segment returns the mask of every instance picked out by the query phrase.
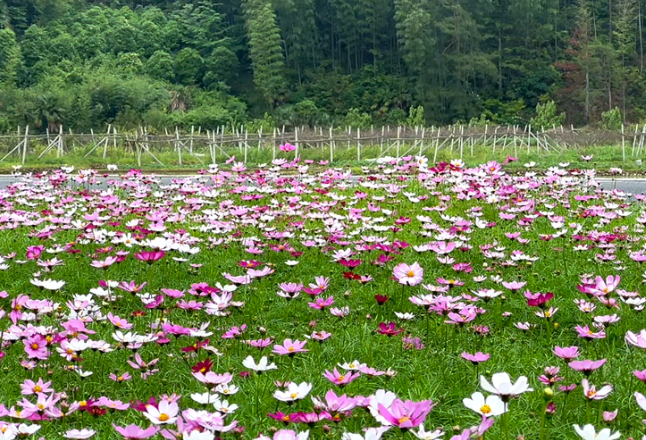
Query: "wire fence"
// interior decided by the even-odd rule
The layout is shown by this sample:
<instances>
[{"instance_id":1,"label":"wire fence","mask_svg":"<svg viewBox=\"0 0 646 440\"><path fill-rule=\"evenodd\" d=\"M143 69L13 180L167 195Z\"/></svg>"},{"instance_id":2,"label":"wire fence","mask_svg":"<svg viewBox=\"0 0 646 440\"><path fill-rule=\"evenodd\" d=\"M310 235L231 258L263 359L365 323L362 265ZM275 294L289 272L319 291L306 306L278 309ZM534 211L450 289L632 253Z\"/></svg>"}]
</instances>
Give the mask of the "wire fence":
<instances>
[{"instance_id":1,"label":"wire fence","mask_svg":"<svg viewBox=\"0 0 646 440\"><path fill-rule=\"evenodd\" d=\"M0 162L25 164L50 163L68 158L84 159L96 164L118 161L140 166L144 163L153 163L159 166L175 166L216 164L233 160L247 164L258 164L280 159L299 157L304 160L325 161L330 164L340 162L369 162L383 157L424 156L435 162L439 154L461 159L478 151L501 152L516 156L520 153L547 154L597 146L620 146L623 162L628 157L641 157L646 137L646 125L623 127L620 131L598 130L587 130L554 126L550 129L535 130L530 126L480 126L455 125L446 127L387 127L364 129L321 127L307 128L303 127L287 132L283 129L275 129L269 133L259 131L251 134L244 126L228 130L223 127L213 130L192 127L190 131L173 130L153 133L141 126L137 131L121 132L111 125L102 133L77 134L60 126L57 133L31 134L29 127L19 128L13 133L0 136ZM280 148L288 143L290 148Z\"/></svg>"}]
</instances>

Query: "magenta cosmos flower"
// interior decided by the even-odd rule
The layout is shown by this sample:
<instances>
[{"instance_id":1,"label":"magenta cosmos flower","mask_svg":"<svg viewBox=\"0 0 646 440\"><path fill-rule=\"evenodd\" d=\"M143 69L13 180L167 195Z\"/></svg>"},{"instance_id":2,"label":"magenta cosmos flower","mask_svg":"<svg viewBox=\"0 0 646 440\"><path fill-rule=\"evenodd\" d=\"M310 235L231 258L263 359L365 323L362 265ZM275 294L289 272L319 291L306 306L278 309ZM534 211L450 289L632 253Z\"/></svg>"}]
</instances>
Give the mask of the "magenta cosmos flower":
<instances>
[{"instance_id":1,"label":"magenta cosmos flower","mask_svg":"<svg viewBox=\"0 0 646 440\"><path fill-rule=\"evenodd\" d=\"M414 402L409 400L403 401L399 399L395 399L389 407L385 407L382 403L378 404L379 415L386 421L388 425L399 427L401 429L408 429L416 427L423 423L426 417L432 408L432 400L427 400L419 402Z\"/></svg>"},{"instance_id":2,"label":"magenta cosmos flower","mask_svg":"<svg viewBox=\"0 0 646 440\"><path fill-rule=\"evenodd\" d=\"M146 439L151 437L155 435L159 430L157 427L152 426L144 430L138 426L133 424L126 427L120 427L113 424L114 429L122 436L127 440L131 440Z\"/></svg>"},{"instance_id":3,"label":"magenta cosmos flower","mask_svg":"<svg viewBox=\"0 0 646 440\"><path fill-rule=\"evenodd\" d=\"M389 322L388 324L384 323L380 323L379 325L379 329L376 331L380 334L389 336L394 336L403 332L404 331L403 329L399 329L397 328L395 323L393 322Z\"/></svg>"},{"instance_id":4,"label":"magenta cosmos flower","mask_svg":"<svg viewBox=\"0 0 646 440\"><path fill-rule=\"evenodd\" d=\"M134 254L134 257L149 264L159 260L165 256L164 251L143 251Z\"/></svg>"},{"instance_id":5,"label":"magenta cosmos flower","mask_svg":"<svg viewBox=\"0 0 646 440\"><path fill-rule=\"evenodd\" d=\"M421 283L423 279L423 270L419 264L416 262L411 265L404 263L397 265L394 269L394 276L400 284L405 285L413 286Z\"/></svg>"}]
</instances>

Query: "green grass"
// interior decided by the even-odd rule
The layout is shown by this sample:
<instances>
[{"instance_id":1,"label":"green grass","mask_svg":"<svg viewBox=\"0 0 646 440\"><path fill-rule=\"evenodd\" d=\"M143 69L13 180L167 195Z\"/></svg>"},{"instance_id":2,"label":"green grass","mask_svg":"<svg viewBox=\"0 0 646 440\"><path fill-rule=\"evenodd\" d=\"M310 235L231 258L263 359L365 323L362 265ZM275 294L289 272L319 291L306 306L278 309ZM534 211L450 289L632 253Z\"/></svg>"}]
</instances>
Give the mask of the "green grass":
<instances>
[{"instance_id":1,"label":"green grass","mask_svg":"<svg viewBox=\"0 0 646 440\"><path fill-rule=\"evenodd\" d=\"M312 411L310 396L291 407L272 399L273 381L312 382L312 396L322 396L328 391L366 396L381 388L395 392L401 399L432 399L437 404L425 422L426 429L443 427L450 439L452 427L467 427L478 423L478 416L464 407L461 400L480 390L474 367L460 357L463 351L491 353L491 358L478 371L489 378L493 373L507 371L514 379L525 374L535 391L511 402L511 430L514 438L538 439L544 387L537 379L547 366L559 366L568 379L562 383L580 382L584 375L570 370L552 352L553 346L580 346L583 359L608 359L607 364L589 378L597 386L610 382L615 389L609 398L591 405L591 422L597 426L599 411L620 409L615 424L625 437L643 434L642 414L630 392L646 392L646 385L633 379L632 371L646 369L646 353L624 343L624 333L645 328L643 314L621 303L621 310L610 310L597 303L596 316L617 313L622 319L608 329L608 338L587 343L578 338L573 326L591 324L591 317L580 312L572 300L585 297L575 289L582 274L621 275L620 289L640 290L643 268L627 256L643 245L643 237L634 220L644 208L638 203L626 207L633 215L596 226L598 218L579 216L589 207L614 200L576 201L576 191L567 193L546 185L532 191L521 190L515 195L538 202L537 210L550 212L582 225L582 235L597 231L614 231L622 227L636 241L614 240L615 254L625 270L593 258L604 249L576 251L572 232L551 241L542 241L539 234L554 234L550 221L541 215L527 228L499 217L500 207L517 201L458 200L450 183L426 189L411 176L404 182L388 176L382 183L407 185L403 191L430 197L416 204L401 194L390 198L386 187L362 188L335 186L298 195L301 208L290 191L250 202L228 191L236 185L220 187L218 195L201 208L188 213L177 188L161 190L153 184L143 202L151 205L139 214L127 211L110 220L121 222L118 226L99 225L97 230L128 232L124 224L135 218L150 226L145 216L176 198L169 210L186 214L180 223L166 223L168 230L183 229L200 240L200 252L181 263L170 258L181 254L172 250L160 261L149 265L131 257L138 249L117 245L107 254L97 254L97 249L110 246L109 239L93 241L82 216L102 204L100 190L108 189L106 184L92 186L89 197L72 184L53 192L53 200L43 200L37 193L3 197L12 204L4 210L24 210L35 218L46 218L42 210L59 207L80 223L68 230L57 227L49 239L37 239L32 233L44 230L49 223L19 225L0 234L0 254L19 253L0 274L0 285L10 296L0 302L8 313L13 298L22 293L37 299L52 299L61 305L57 312L43 316L36 324L60 328L73 295L85 295L102 280L148 282L144 291L156 294L163 288L186 290L194 283L228 283L222 274L244 275L240 260L256 259L275 268L275 273L238 288L233 299L245 303L223 318L177 309L172 298L165 298L163 316L173 323L192 328L210 321L211 344L223 354L219 357L202 351L197 356L183 355L179 348L193 344L196 338L180 337L166 345L146 344L139 352L146 362L159 357L159 372L145 381L126 362L134 353L121 348L107 354L87 350L80 365L95 374L85 379L63 369L68 363L55 354L32 371L19 366L25 355L21 341L6 347L1 366L7 379L0 384L1 402L10 407L20 399L20 383L25 379L49 379L57 392L67 393L68 402L104 396L125 402L173 393L181 394L180 408L201 408L188 395L206 390L191 375L189 366L209 356L214 362L213 372L231 372L240 391L227 399L241 407L226 420L235 420L246 429L243 439L282 426L265 415L272 412ZM455 297L483 287L504 291L505 298L477 304L486 311L465 327L448 326L441 315L425 317L422 309L411 304L405 297L427 293L421 286L403 287L391 279L394 265L418 261L424 270L424 283L435 284L438 277L462 279L466 284L449 292ZM425 216L448 231L455 216L467 218L474 208L481 208L484 220L498 224L490 229L471 228L465 235L473 249L450 253L457 262L469 262L474 271L467 275L439 262L432 252L417 253L412 247L434 240L423 236ZM110 424L148 426L142 414L130 410L97 417L78 412L62 420L44 421L39 435L55 440L67 429L89 427L99 432L97 438L116 438ZM383 251L357 251L362 263L354 272L374 278L364 285L343 277L344 267L332 261L332 251L354 247L371 234L383 245L398 239L410 244L383 267L371 264ZM334 296L335 307L350 306L351 316L342 319L309 307L306 293L289 302L275 294L281 282L313 283L315 276L331 277L330 287L322 296ZM568 397L557 391L554 400L557 410L546 423L548 439L575 439L571 424L587 422L586 406L580 386ZM273 218L258 219L260 224L250 224L229 213L222 214L232 230L200 231L204 214L228 201L239 207L270 206ZM523 280L530 292L555 292L550 305L559 308L550 333L520 293L512 294L490 277L497 276L506 281ZM277 344L288 338L302 340L314 330L333 333L326 343L308 342L309 352L289 358L271 355L271 346L261 352L244 344L241 340L271 337ZM138 333L146 333L163 312L146 310L146 317L134 318L132 313L145 308L137 297L117 290L120 298L114 302L96 301L103 316L109 312L128 319ZM395 369L396 377L360 378L341 389L322 377L322 373L355 358L379 370ZM31 260L19 265L28 246L42 244L47 248L73 241L80 254L59 253L65 264L46 274ZM343 432L359 432L366 426L379 426L367 412L358 409L340 423L318 423L311 427L311 438L339 439ZM330 212L342 218L346 235L334 239L321 218L305 219L308 212L327 212L326 208L307 208L309 202L332 202ZM403 350L401 336L389 337L375 333L379 323L393 321L426 344L424 350ZM504 247L505 261L518 249L539 260L511 267L485 257L478 247L488 244ZM266 355L280 368L263 376L239 377L244 357ZM245 252L241 239L253 237L264 244L290 243L302 256L268 250L256 257ZM399 215L412 218L399 232L369 230L367 221L347 217L351 207L364 209L363 216L384 221L372 224L392 227ZM41 277L67 281L65 287L57 294L39 290L29 282L40 269ZM118 249L131 252L125 261L102 270L90 267L91 260L114 254ZM87 326L96 332L90 339L113 343L111 322L97 320ZM220 337L229 327L249 325L242 339L224 340ZM262 236L270 228L294 233L294 239L273 240ZM138 198L130 188L114 188L114 192L127 206ZM380 205L393 214L366 210L372 196L387 197ZM107 375L128 371L135 377L132 381L116 385ZM531 242L524 245L506 238L504 234L518 231ZM497 421L487 438L504 439L501 421ZM406 323L396 318L395 311L413 312L417 318ZM324 247L307 248L301 242L309 238L323 239ZM512 323L527 321L536 325L528 332L519 331ZM380 307L374 299L375 294L388 295L389 301ZM387 439L403 438L396 427L383 436ZM483 336L474 331L473 325L486 325L490 331ZM354 199L357 188L368 193L368 199ZM447 207L443 214L423 209L439 206ZM345 197L346 204L334 203L332 194ZM6 316L0 323L5 332L11 326ZM322 189L319 178L307 189ZM472 279L481 275L489 278L480 284ZM222 244L211 245L209 239L223 238ZM284 264L289 260L300 261L294 268ZM306 220L302 231L292 223ZM278 187L271 177L265 188ZM450 202L440 202L438 195L450 197ZM500 311L512 313L503 319ZM54 257L44 252L42 259ZM203 264L195 269L189 263Z\"/></svg>"}]
</instances>

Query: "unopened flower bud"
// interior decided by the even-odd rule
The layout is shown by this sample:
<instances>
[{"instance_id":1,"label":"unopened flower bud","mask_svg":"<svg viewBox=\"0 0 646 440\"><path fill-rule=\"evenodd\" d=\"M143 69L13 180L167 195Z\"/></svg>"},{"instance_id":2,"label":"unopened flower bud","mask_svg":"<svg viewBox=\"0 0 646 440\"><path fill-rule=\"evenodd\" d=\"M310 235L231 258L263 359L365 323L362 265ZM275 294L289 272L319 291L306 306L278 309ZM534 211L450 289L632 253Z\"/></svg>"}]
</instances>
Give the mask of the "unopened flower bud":
<instances>
[{"instance_id":1,"label":"unopened flower bud","mask_svg":"<svg viewBox=\"0 0 646 440\"><path fill-rule=\"evenodd\" d=\"M544 390L544 398L547 400L552 400L554 396L554 392L552 388L548 387L547 386Z\"/></svg>"}]
</instances>

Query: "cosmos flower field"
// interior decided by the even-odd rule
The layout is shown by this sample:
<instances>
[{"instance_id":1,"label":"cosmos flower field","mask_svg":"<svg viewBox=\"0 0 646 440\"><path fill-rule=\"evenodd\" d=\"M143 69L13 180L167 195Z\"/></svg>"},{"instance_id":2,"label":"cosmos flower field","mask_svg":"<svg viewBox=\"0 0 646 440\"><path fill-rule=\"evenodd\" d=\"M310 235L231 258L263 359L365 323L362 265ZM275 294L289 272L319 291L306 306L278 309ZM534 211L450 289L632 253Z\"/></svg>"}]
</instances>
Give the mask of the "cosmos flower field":
<instances>
[{"instance_id":1,"label":"cosmos flower field","mask_svg":"<svg viewBox=\"0 0 646 440\"><path fill-rule=\"evenodd\" d=\"M572 169L566 164L541 172L507 175L504 165L492 162L470 169L460 162L429 164L423 157L384 160L355 174L342 169L311 171L306 162L280 160L252 172L237 163L230 172L213 167L198 174L170 180L132 170L120 176L100 176L96 171L65 169L34 175L20 175L0 193L0 329L2 381L0 385L0 439L280 439L559 439L640 439L646 432L646 323L643 297L646 211L641 197L600 189L593 169Z\"/></svg>"}]
</instances>

